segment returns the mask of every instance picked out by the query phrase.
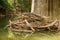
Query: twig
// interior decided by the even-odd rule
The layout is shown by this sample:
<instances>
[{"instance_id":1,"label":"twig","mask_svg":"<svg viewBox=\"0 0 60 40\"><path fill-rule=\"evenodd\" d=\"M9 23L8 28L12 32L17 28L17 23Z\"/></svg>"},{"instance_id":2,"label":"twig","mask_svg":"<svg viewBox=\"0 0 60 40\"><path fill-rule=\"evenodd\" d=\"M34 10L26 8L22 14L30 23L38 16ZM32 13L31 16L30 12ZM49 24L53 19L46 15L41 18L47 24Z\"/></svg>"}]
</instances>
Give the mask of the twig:
<instances>
[{"instance_id":1,"label":"twig","mask_svg":"<svg viewBox=\"0 0 60 40\"><path fill-rule=\"evenodd\" d=\"M12 24L11 20L9 20L9 25L11 30L11 24Z\"/></svg>"}]
</instances>

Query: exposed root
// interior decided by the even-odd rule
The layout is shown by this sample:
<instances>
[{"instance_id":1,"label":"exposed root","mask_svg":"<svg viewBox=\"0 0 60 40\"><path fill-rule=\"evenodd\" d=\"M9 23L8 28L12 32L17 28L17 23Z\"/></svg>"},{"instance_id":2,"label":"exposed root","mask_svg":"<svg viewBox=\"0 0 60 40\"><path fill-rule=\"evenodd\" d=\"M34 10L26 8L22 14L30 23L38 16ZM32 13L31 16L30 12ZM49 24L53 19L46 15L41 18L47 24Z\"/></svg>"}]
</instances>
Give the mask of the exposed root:
<instances>
[{"instance_id":1,"label":"exposed root","mask_svg":"<svg viewBox=\"0 0 60 40\"><path fill-rule=\"evenodd\" d=\"M48 22L48 17L42 16L36 14L30 13L32 14L25 13L27 14L22 14L21 13L20 20L14 22L12 21L8 21L11 23L9 25L12 31L25 32L34 32L43 30L54 31L59 31L60 29L60 21L59 20L51 21L49 20Z\"/></svg>"}]
</instances>

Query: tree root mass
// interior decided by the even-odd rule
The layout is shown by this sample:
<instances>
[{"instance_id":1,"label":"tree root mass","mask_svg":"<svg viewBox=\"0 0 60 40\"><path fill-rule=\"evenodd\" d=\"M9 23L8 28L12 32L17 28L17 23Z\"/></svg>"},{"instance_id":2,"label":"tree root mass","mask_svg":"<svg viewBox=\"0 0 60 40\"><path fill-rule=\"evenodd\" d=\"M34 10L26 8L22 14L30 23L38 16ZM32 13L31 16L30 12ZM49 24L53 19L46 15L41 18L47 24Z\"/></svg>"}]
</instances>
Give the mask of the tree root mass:
<instances>
[{"instance_id":1,"label":"tree root mass","mask_svg":"<svg viewBox=\"0 0 60 40\"><path fill-rule=\"evenodd\" d=\"M10 21L9 25L9 29L10 27L12 31L23 32L34 32L47 31L60 31L60 21L59 20L55 20L53 21L49 20L49 18L45 16L41 16L33 13L23 13L19 16L20 20L17 21L19 22L15 21L17 22Z\"/></svg>"}]
</instances>

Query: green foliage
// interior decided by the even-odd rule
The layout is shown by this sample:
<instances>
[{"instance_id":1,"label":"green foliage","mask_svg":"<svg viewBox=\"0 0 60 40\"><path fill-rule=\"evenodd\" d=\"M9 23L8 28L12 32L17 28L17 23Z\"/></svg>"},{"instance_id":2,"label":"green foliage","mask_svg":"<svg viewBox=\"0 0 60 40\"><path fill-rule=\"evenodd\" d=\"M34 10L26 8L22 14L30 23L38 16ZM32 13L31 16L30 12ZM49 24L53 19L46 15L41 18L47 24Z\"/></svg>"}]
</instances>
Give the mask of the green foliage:
<instances>
[{"instance_id":1,"label":"green foliage","mask_svg":"<svg viewBox=\"0 0 60 40\"><path fill-rule=\"evenodd\" d=\"M21 11L30 11L31 7L31 0L18 0L19 5L21 9Z\"/></svg>"},{"instance_id":2,"label":"green foliage","mask_svg":"<svg viewBox=\"0 0 60 40\"><path fill-rule=\"evenodd\" d=\"M8 0L0 0L0 8L4 7L11 8L12 7L8 2ZM9 0L9 1L10 1L11 0Z\"/></svg>"},{"instance_id":3,"label":"green foliage","mask_svg":"<svg viewBox=\"0 0 60 40\"><path fill-rule=\"evenodd\" d=\"M31 0L17 0L17 2L18 6L19 4L19 10L20 8L22 12L29 12L31 8ZM15 8L14 4L15 6L14 1L16 1L16 0L0 0L0 9L6 7L4 8L9 8L6 10L11 10L15 9Z\"/></svg>"}]
</instances>

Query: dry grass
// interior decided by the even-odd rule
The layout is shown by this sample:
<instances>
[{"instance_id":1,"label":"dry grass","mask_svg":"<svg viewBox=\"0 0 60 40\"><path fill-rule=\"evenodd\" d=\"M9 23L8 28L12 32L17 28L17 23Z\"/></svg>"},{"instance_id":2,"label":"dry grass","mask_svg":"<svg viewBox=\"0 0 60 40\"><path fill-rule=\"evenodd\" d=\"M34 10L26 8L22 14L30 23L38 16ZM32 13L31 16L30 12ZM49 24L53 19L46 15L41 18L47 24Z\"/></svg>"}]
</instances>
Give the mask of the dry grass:
<instances>
[{"instance_id":1,"label":"dry grass","mask_svg":"<svg viewBox=\"0 0 60 40\"><path fill-rule=\"evenodd\" d=\"M30 33L18 33L14 32L16 33L11 32L11 30L9 30L8 33L3 34L5 33L1 34L0 35L0 40L60 40L60 32L58 33L49 32L45 32L33 33L34 34ZM6 34L6 35L5 36L5 34Z\"/></svg>"}]
</instances>

